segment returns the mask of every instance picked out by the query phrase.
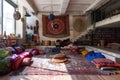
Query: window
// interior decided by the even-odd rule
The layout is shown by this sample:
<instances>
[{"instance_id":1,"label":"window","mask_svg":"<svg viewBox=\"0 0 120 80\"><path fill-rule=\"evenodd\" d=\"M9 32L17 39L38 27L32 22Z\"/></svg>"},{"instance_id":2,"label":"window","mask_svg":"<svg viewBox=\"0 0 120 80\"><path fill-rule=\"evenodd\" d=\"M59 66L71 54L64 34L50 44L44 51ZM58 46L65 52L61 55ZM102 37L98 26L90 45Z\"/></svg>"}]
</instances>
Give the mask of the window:
<instances>
[{"instance_id":1,"label":"window","mask_svg":"<svg viewBox=\"0 0 120 80\"><path fill-rule=\"evenodd\" d=\"M2 34L2 0L0 0L0 34Z\"/></svg>"},{"instance_id":2,"label":"window","mask_svg":"<svg viewBox=\"0 0 120 80\"><path fill-rule=\"evenodd\" d=\"M15 11L15 7L14 7L9 3L5 0L3 0L3 28L2 28L4 33L4 31L6 31L6 35L10 35L8 34L13 33L15 34L15 21L13 17L13 15Z\"/></svg>"}]
</instances>

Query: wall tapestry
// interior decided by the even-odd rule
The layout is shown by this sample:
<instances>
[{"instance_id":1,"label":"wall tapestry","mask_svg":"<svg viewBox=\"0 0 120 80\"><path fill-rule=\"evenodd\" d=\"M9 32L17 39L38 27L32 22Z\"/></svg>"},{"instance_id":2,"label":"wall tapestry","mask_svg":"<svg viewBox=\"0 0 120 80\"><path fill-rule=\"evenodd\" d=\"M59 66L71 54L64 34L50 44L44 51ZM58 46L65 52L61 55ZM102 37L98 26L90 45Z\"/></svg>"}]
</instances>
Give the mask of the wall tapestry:
<instances>
[{"instance_id":1,"label":"wall tapestry","mask_svg":"<svg viewBox=\"0 0 120 80\"><path fill-rule=\"evenodd\" d=\"M64 16L56 16L54 20L50 20L49 21L48 16L43 15L42 17L43 27L43 36L55 38L60 38L70 36L69 23L69 16L68 15Z\"/></svg>"}]
</instances>

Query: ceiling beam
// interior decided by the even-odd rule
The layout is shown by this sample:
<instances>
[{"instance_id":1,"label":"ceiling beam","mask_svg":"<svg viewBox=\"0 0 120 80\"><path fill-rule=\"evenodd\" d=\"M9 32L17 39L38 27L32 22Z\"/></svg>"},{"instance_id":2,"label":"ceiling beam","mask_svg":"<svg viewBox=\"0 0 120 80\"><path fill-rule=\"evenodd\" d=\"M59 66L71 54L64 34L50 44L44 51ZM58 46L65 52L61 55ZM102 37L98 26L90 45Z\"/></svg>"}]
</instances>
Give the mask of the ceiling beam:
<instances>
[{"instance_id":1,"label":"ceiling beam","mask_svg":"<svg viewBox=\"0 0 120 80\"><path fill-rule=\"evenodd\" d=\"M85 12L96 9L100 7L109 1L111 0L96 0L93 4L89 5L91 6L89 7L85 10Z\"/></svg>"},{"instance_id":2,"label":"ceiling beam","mask_svg":"<svg viewBox=\"0 0 120 80\"><path fill-rule=\"evenodd\" d=\"M66 11L68 7L70 0L63 0L61 4L60 12L61 14L65 14Z\"/></svg>"},{"instance_id":3,"label":"ceiling beam","mask_svg":"<svg viewBox=\"0 0 120 80\"><path fill-rule=\"evenodd\" d=\"M33 0L26 0L27 2L34 11L34 12L38 12L37 8L34 3Z\"/></svg>"},{"instance_id":4,"label":"ceiling beam","mask_svg":"<svg viewBox=\"0 0 120 80\"><path fill-rule=\"evenodd\" d=\"M61 3L59 2L55 2L51 4L51 2L46 2L44 3L37 3L37 5L59 5Z\"/></svg>"}]
</instances>

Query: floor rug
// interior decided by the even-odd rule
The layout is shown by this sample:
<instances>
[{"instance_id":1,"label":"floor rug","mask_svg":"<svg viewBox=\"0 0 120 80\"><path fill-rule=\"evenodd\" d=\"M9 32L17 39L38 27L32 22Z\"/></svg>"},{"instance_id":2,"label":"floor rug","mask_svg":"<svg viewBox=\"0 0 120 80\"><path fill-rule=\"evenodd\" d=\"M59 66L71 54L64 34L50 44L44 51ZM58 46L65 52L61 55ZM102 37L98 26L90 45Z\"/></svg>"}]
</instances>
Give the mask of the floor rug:
<instances>
[{"instance_id":1,"label":"floor rug","mask_svg":"<svg viewBox=\"0 0 120 80\"><path fill-rule=\"evenodd\" d=\"M51 62L51 58L55 55L47 54L45 55L38 55L33 57L32 59L33 63L32 62L31 66L22 67L19 69L13 72L14 75L63 75L68 74L73 75L77 75L81 74L79 75L85 74L90 75L88 74L93 75L99 74L100 75L105 73L102 73L100 69L96 68L94 64L93 66L93 64L88 62L86 59L86 58L79 54L67 54L68 60L67 62L63 63L55 63Z\"/></svg>"}]
</instances>

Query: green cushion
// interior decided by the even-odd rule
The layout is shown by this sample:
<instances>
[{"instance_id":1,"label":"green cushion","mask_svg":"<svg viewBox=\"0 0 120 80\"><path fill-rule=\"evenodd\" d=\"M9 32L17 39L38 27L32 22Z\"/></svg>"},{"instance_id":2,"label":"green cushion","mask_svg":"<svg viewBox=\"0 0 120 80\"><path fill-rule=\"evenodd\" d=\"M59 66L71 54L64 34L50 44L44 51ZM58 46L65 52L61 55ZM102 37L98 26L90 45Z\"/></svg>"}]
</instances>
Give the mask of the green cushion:
<instances>
[{"instance_id":1,"label":"green cushion","mask_svg":"<svg viewBox=\"0 0 120 80\"><path fill-rule=\"evenodd\" d=\"M9 52L10 51L4 50L0 50L0 59L2 59L8 56Z\"/></svg>"},{"instance_id":2,"label":"green cushion","mask_svg":"<svg viewBox=\"0 0 120 80\"><path fill-rule=\"evenodd\" d=\"M6 68L9 68L11 64L9 59L9 55L8 57L3 58L5 59L0 59L0 70L2 70Z\"/></svg>"}]
</instances>

